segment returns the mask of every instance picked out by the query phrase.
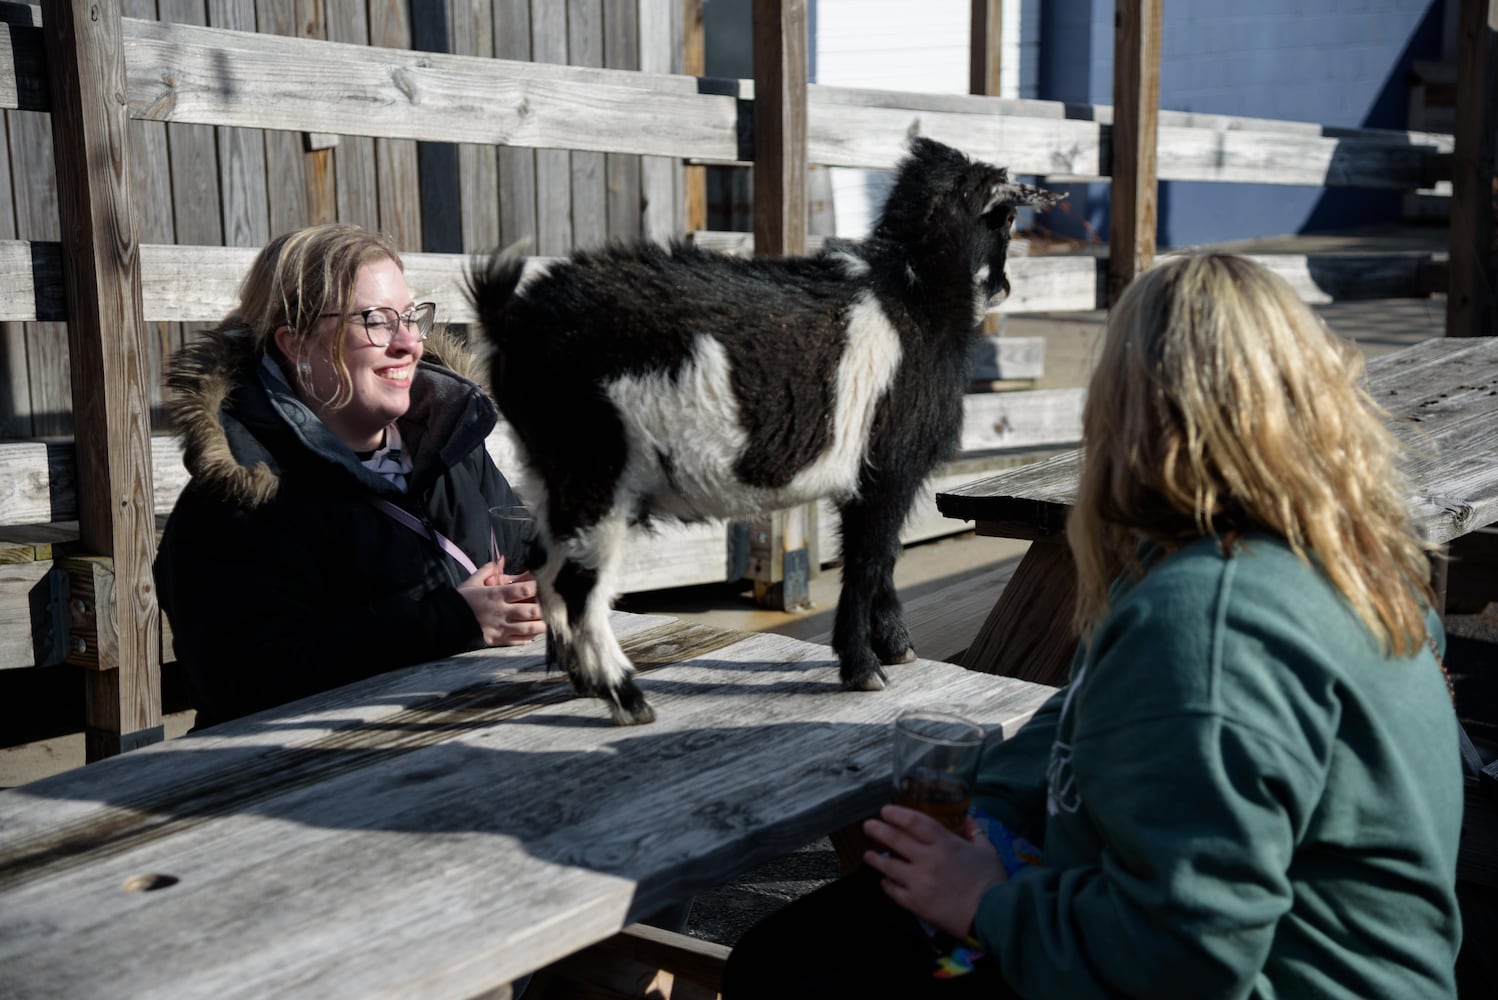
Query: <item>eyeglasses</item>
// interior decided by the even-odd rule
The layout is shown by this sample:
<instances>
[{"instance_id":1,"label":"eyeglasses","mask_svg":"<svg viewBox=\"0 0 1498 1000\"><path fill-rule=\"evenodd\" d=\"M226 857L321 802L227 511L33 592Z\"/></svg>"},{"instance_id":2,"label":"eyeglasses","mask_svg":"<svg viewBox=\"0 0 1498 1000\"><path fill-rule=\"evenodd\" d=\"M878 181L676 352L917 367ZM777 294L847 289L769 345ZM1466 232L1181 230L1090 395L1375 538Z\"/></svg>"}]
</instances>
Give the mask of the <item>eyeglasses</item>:
<instances>
[{"instance_id":1,"label":"eyeglasses","mask_svg":"<svg viewBox=\"0 0 1498 1000\"><path fill-rule=\"evenodd\" d=\"M436 304L432 302L423 302L413 306L404 313L400 313L392 307L374 307L347 315L349 320L361 324L371 345L375 347L388 347L396 335L399 325L415 331L418 341L426 341L434 324ZM320 318L334 317L345 315L335 312L321 314Z\"/></svg>"}]
</instances>

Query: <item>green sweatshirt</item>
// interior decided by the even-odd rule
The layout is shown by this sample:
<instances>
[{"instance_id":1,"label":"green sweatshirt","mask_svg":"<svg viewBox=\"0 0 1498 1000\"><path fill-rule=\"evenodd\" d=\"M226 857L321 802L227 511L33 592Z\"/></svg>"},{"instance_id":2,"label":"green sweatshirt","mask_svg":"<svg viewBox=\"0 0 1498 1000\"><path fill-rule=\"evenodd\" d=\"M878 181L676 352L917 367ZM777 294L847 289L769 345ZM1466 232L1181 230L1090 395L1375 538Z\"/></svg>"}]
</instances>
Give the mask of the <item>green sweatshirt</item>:
<instances>
[{"instance_id":1,"label":"green sweatshirt","mask_svg":"<svg viewBox=\"0 0 1498 1000\"><path fill-rule=\"evenodd\" d=\"M1028 869L984 895L973 927L1014 987L1025 997L1454 997L1454 966L1461 930L1453 882L1463 803L1457 724L1444 679L1429 649L1408 660L1389 659L1332 585L1277 538L1250 535L1229 558L1206 539L1159 561L1139 582L1114 594L1111 611L1072 665L1072 678L1013 739L986 748L976 803L1043 845L1044 867Z\"/></svg>"}]
</instances>

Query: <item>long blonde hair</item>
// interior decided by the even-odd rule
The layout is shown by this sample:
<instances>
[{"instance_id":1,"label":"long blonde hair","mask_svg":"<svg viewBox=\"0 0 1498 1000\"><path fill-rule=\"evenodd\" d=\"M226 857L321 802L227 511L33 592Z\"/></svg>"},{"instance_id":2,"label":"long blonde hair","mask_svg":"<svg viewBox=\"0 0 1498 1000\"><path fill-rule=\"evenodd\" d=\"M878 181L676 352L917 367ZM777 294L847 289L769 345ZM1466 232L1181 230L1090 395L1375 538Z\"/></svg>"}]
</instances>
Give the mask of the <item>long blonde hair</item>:
<instances>
[{"instance_id":1,"label":"long blonde hair","mask_svg":"<svg viewBox=\"0 0 1498 1000\"><path fill-rule=\"evenodd\" d=\"M1363 361L1356 348L1332 336L1284 280L1256 263L1226 254L1173 257L1136 278L1113 308L1085 407L1083 472L1066 530L1079 575L1075 622L1084 635L1107 614L1109 585L1123 571L1141 572L1134 555L1142 538L1172 550L1207 535L1228 541L1247 530L1280 535L1301 558L1317 565L1387 650L1408 656L1425 638L1421 598L1431 601L1428 557L1409 520L1404 479L1396 465L1402 450L1362 383Z\"/></svg>"},{"instance_id":2,"label":"long blonde hair","mask_svg":"<svg viewBox=\"0 0 1498 1000\"><path fill-rule=\"evenodd\" d=\"M274 333L282 326L288 327L298 348L315 338L318 319L329 312L340 315L334 332L324 344L340 383L332 400L317 400L331 409L339 409L352 400L352 379L345 361L343 347L359 271L364 265L386 259L405 269L393 243L387 237L350 224L334 223L307 227L277 236L257 256L240 287L240 305L221 322L219 330L249 330L257 357L270 354L307 395L313 393L309 381L275 348Z\"/></svg>"}]
</instances>

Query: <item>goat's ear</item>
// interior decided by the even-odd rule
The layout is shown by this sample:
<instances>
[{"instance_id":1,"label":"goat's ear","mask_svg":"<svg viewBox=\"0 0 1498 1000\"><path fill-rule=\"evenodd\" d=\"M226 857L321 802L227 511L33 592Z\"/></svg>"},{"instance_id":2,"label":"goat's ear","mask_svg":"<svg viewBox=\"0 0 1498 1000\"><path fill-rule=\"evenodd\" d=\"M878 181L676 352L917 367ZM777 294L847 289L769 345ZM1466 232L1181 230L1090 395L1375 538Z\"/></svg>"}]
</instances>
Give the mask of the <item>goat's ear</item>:
<instances>
[{"instance_id":1,"label":"goat's ear","mask_svg":"<svg viewBox=\"0 0 1498 1000\"><path fill-rule=\"evenodd\" d=\"M1006 179L993 185L984 214L1001 204L1028 205L1043 210L1047 210L1060 200L1066 197L1066 193L1056 193L1026 184L1010 182Z\"/></svg>"}]
</instances>

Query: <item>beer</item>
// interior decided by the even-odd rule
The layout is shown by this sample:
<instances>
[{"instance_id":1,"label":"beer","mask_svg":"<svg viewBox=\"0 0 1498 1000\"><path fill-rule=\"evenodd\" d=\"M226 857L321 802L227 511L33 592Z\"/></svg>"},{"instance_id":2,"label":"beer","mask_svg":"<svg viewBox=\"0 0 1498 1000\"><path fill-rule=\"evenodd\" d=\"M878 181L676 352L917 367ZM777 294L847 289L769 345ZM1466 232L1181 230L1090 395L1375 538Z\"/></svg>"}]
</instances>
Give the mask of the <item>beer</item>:
<instances>
[{"instance_id":1,"label":"beer","mask_svg":"<svg viewBox=\"0 0 1498 1000\"><path fill-rule=\"evenodd\" d=\"M895 803L925 813L959 835L963 832L971 796L971 788L960 778L929 767L914 767L901 776L897 781Z\"/></svg>"}]
</instances>

